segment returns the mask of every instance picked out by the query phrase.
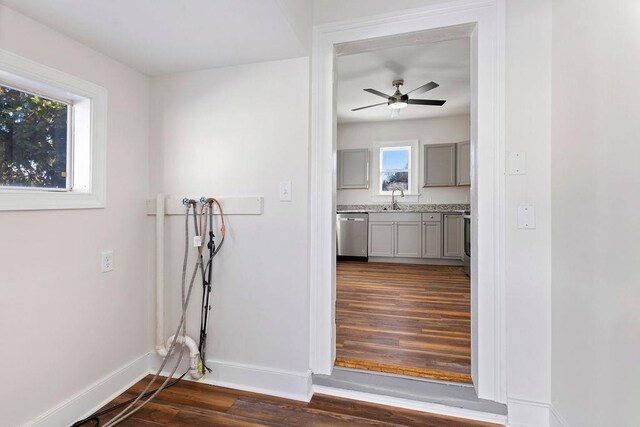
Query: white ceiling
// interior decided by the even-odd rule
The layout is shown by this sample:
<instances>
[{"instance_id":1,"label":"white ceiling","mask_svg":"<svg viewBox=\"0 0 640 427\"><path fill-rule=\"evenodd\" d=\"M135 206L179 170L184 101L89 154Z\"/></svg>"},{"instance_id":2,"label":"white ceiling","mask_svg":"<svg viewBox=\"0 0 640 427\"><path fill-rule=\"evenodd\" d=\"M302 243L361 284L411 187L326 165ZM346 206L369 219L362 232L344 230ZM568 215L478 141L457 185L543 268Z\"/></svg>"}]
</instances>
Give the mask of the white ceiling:
<instances>
[{"instance_id":1,"label":"white ceiling","mask_svg":"<svg viewBox=\"0 0 640 427\"><path fill-rule=\"evenodd\" d=\"M277 0L37 0L0 0L1 3L148 75L157 75L295 57L305 54L304 48L287 18L288 10Z\"/></svg>"},{"instance_id":2,"label":"white ceiling","mask_svg":"<svg viewBox=\"0 0 640 427\"><path fill-rule=\"evenodd\" d=\"M316 24L322 24L359 18L366 16L395 13L412 9L423 8L429 6L446 2L451 0L343 0L315 0L313 3L313 19Z\"/></svg>"},{"instance_id":3,"label":"white ceiling","mask_svg":"<svg viewBox=\"0 0 640 427\"><path fill-rule=\"evenodd\" d=\"M413 119L465 114L469 114L470 102L470 38L457 39L395 47L341 56L337 59L337 106L338 122L354 122L391 120L390 111L385 105L354 112L350 109L383 102L384 98L365 92L364 88L373 88L389 95L395 91L391 84L394 79L404 79L405 84L400 90L404 94L432 80L441 86L414 98L419 99L440 99L448 101L442 106L428 106L410 105L402 110L399 117L393 119Z\"/></svg>"}]
</instances>

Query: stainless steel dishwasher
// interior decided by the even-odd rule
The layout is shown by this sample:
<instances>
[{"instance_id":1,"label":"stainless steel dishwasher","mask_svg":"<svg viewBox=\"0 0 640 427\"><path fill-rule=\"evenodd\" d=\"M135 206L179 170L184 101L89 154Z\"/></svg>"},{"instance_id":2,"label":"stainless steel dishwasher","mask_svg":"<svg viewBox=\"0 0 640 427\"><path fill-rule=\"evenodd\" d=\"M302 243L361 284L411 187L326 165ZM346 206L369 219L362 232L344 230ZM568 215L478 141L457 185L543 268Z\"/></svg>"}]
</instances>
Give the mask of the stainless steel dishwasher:
<instances>
[{"instance_id":1,"label":"stainless steel dishwasher","mask_svg":"<svg viewBox=\"0 0 640 427\"><path fill-rule=\"evenodd\" d=\"M337 233L337 255L341 256L364 257L368 256L368 213L341 213L337 215L336 227Z\"/></svg>"}]
</instances>

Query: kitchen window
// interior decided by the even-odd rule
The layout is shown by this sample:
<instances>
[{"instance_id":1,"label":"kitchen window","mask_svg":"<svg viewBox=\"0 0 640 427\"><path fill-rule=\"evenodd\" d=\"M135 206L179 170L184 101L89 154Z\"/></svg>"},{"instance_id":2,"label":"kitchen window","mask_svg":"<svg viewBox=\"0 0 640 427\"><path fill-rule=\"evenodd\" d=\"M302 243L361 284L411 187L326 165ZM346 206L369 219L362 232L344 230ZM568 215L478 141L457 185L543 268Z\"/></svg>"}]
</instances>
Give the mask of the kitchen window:
<instances>
[{"instance_id":1,"label":"kitchen window","mask_svg":"<svg viewBox=\"0 0 640 427\"><path fill-rule=\"evenodd\" d=\"M419 164L418 159L418 140L409 140L407 141L392 141L378 142L374 143L373 178L376 184L373 186L372 195L374 201L383 201L391 195L393 189L401 190L407 195L418 197L418 188L417 188Z\"/></svg>"},{"instance_id":2,"label":"kitchen window","mask_svg":"<svg viewBox=\"0 0 640 427\"><path fill-rule=\"evenodd\" d=\"M380 179L379 185L380 193L382 194L391 192L393 189L400 190L407 192L411 186L411 147L380 147L380 171L379 175Z\"/></svg>"},{"instance_id":3,"label":"kitchen window","mask_svg":"<svg viewBox=\"0 0 640 427\"><path fill-rule=\"evenodd\" d=\"M106 195L106 90L99 86L0 49L0 210L99 208L104 207Z\"/></svg>"}]
</instances>

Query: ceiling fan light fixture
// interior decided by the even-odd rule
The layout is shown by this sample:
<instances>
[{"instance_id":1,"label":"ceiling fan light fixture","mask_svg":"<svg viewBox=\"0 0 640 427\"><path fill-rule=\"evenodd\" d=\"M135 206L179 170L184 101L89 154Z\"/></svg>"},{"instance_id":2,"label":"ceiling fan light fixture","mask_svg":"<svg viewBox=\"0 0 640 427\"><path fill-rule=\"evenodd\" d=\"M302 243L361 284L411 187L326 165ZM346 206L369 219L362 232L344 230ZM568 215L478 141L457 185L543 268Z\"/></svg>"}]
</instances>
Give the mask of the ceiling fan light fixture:
<instances>
[{"instance_id":1,"label":"ceiling fan light fixture","mask_svg":"<svg viewBox=\"0 0 640 427\"><path fill-rule=\"evenodd\" d=\"M400 111L410 105L442 106L447 100L434 100L416 99L410 98L409 94L421 94L436 88L440 85L434 82L430 82L415 89L405 94L400 93L400 87L404 84L404 80L394 80L392 85L397 88L393 95L389 95L372 88L363 89L367 92L386 99L386 102L382 102L357 108L352 109L353 112L384 105L386 103L392 113L392 117L397 117Z\"/></svg>"},{"instance_id":2,"label":"ceiling fan light fixture","mask_svg":"<svg viewBox=\"0 0 640 427\"><path fill-rule=\"evenodd\" d=\"M395 110L399 110L404 108L408 106L408 104L407 102L399 101L397 102L396 102L388 104L388 108Z\"/></svg>"}]
</instances>

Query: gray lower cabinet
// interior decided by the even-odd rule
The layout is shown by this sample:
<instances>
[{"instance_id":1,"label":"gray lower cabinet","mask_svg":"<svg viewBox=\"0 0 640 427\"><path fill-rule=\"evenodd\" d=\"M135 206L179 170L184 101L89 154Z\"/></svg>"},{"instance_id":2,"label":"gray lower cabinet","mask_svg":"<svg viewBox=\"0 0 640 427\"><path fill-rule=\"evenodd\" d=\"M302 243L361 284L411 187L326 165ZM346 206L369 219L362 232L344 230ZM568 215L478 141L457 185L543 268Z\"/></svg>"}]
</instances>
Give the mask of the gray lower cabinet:
<instances>
[{"instance_id":1,"label":"gray lower cabinet","mask_svg":"<svg viewBox=\"0 0 640 427\"><path fill-rule=\"evenodd\" d=\"M368 243L369 257L388 257L438 259L461 259L463 255L463 217L459 214L421 213L405 213L391 212L387 213L369 213Z\"/></svg>"},{"instance_id":2,"label":"gray lower cabinet","mask_svg":"<svg viewBox=\"0 0 640 427\"><path fill-rule=\"evenodd\" d=\"M463 239L464 225L462 216L458 214L444 214L444 222L443 258L454 258L461 259L463 256Z\"/></svg>"},{"instance_id":3,"label":"gray lower cabinet","mask_svg":"<svg viewBox=\"0 0 640 427\"><path fill-rule=\"evenodd\" d=\"M371 213L369 216L369 246L368 248L370 257L387 257L420 258L422 253L421 230L421 217L420 213L410 213L390 212L388 213Z\"/></svg>"},{"instance_id":4,"label":"gray lower cabinet","mask_svg":"<svg viewBox=\"0 0 640 427\"><path fill-rule=\"evenodd\" d=\"M424 145L424 187L449 186L456 186L456 143L449 144Z\"/></svg>"},{"instance_id":5,"label":"gray lower cabinet","mask_svg":"<svg viewBox=\"0 0 640 427\"><path fill-rule=\"evenodd\" d=\"M421 222L395 222L395 248L394 255L400 257L421 258Z\"/></svg>"},{"instance_id":6,"label":"gray lower cabinet","mask_svg":"<svg viewBox=\"0 0 640 427\"><path fill-rule=\"evenodd\" d=\"M369 222L368 243L369 241L368 254L371 257L394 257L395 226L395 222Z\"/></svg>"},{"instance_id":7,"label":"gray lower cabinet","mask_svg":"<svg viewBox=\"0 0 640 427\"><path fill-rule=\"evenodd\" d=\"M437 221L424 221L422 224L422 258L442 258L442 224L440 220Z\"/></svg>"},{"instance_id":8,"label":"gray lower cabinet","mask_svg":"<svg viewBox=\"0 0 640 427\"><path fill-rule=\"evenodd\" d=\"M337 171L338 189L365 189L369 188L369 157L370 159L369 149L360 149L338 150L337 155Z\"/></svg>"}]
</instances>

